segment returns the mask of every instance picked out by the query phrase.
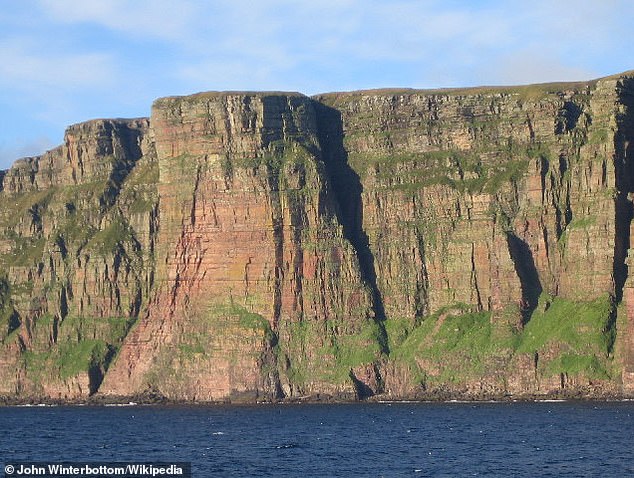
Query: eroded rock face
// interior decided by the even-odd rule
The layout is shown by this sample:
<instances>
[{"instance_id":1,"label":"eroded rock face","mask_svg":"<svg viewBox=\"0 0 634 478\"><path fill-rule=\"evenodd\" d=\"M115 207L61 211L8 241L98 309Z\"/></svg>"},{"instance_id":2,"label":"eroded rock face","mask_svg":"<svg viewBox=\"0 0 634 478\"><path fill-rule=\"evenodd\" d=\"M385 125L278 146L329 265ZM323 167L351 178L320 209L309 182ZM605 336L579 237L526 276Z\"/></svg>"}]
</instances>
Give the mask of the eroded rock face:
<instances>
[{"instance_id":1,"label":"eroded rock face","mask_svg":"<svg viewBox=\"0 0 634 478\"><path fill-rule=\"evenodd\" d=\"M65 398L85 397L98 389L108 364L129 328L143 308L153 282L153 246L157 223L158 196L156 191L157 171L153 145L147 138L149 123L147 119L133 120L98 120L69 127L66 134L65 144L41 156L18 161L4 176L4 187L0 198L2 237L1 241L3 341L0 393Z\"/></svg>"},{"instance_id":2,"label":"eroded rock face","mask_svg":"<svg viewBox=\"0 0 634 478\"><path fill-rule=\"evenodd\" d=\"M211 94L159 100L154 105L152 119L160 170L161 226L157 248L157 295L106 379L103 393L126 394L154 386L170 398L197 400L220 399L233 396L280 397L329 392L355 395L349 378L350 368L364 361L341 356L352 346L368 363L380 358L380 347L371 335L379 327L371 313L372 300L361 277L354 250L344 237L321 156L312 101L301 95Z\"/></svg>"},{"instance_id":3,"label":"eroded rock face","mask_svg":"<svg viewBox=\"0 0 634 478\"><path fill-rule=\"evenodd\" d=\"M149 120L98 120L69 127L63 145L39 157L20 160L4 175L1 195L2 335L0 395L76 398L95 394L126 396L151 393L181 400L248 400L326 395L351 398L380 394L396 398L462 393L468 395L571 393L608 394L630 393L634 388L634 301L626 260L630 246L634 173L630 143L634 135L633 76L625 74L588 83L442 91L368 91L307 97L288 93L209 93L156 100Z\"/></svg>"},{"instance_id":4,"label":"eroded rock face","mask_svg":"<svg viewBox=\"0 0 634 478\"><path fill-rule=\"evenodd\" d=\"M620 301L626 270L623 263L628 246L631 205L625 197L632 188L632 165L626 154L634 130L630 118L632 79L612 78L587 84L428 93L411 91L359 92L318 97L326 114L341 121L341 131L328 136L335 139L328 162L343 204L347 204L346 219L366 254L367 269L371 269L388 323L404 320L407 333L415 332L420 319L457 304L465 304L471 313L487 312L491 318L490 343L501 349L485 358L473 374L458 363L445 367L421 362L414 349L406 351L418 369L434 382L448 372L459 386L470 388L468 376L478 376L475 388L515 391L544 391L536 382L528 387L516 385L516 376L525 377L517 357L502 357L517 347L494 336L531 343L521 332L541 303L547 304L554 298L578 303L602 297L612 318L605 317L604 327L610 328L616 316L615 302ZM568 343L548 361L569 353L582 361L594 354L610 355L613 345L600 350ZM546 338L532 352L546 356L552 345ZM411 337L407 347L430 347L429 341ZM352 181L356 183L354 193L342 186ZM573 342L578 331L571 331L565 341Z\"/></svg>"}]
</instances>

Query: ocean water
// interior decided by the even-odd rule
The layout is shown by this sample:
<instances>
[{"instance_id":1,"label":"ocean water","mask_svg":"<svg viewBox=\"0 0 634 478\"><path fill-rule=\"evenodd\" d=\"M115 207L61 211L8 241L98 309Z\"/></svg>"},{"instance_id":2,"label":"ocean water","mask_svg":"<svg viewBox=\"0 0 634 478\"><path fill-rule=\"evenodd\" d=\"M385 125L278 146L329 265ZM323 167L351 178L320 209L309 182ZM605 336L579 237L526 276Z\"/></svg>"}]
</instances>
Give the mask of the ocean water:
<instances>
[{"instance_id":1,"label":"ocean water","mask_svg":"<svg viewBox=\"0 0 634 478\"><path fill-rule=\"evenodd\" d=\"M468 477L472 476L501 477L623 477L634 476L634 403L574 402L540 403L377 403L186 407L182 406L77 407L0 407L0 460L7 461L159 461L192 462L193 477L221 476L234 477Z\"/></svg>"}]
</instances>

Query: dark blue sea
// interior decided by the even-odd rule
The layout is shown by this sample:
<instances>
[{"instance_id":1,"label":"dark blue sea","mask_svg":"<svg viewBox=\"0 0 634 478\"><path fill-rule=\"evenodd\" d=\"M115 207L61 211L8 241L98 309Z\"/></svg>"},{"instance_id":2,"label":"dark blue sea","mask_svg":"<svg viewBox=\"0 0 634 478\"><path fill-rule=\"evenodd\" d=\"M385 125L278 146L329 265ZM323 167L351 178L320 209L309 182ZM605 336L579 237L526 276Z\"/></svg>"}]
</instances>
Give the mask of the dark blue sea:
<instances>
[{"instance_id":1,"label":"dark blue sea","mask_svg":"<svg viewBox=\"0 0 634 478\"><path fill-rule=\"evenodd\" d=\"M425 477L546 477L634 477L634 403L575 402L541 403L396 403L230 406L190 407L183 406L73 407L0 407L0 458L4 461L158 461L191 462L193 477Z\"/></svg>"}]
</instances>

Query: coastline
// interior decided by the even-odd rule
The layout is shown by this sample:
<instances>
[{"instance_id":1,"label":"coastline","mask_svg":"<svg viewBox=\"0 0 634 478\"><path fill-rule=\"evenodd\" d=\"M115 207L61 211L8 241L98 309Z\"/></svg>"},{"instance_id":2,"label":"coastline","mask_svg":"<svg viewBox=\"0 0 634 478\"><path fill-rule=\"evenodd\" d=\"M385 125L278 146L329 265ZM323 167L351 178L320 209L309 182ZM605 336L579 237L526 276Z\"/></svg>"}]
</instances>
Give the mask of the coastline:
<instances>
[{"instance_id":1,"label":"coastline","mask_svg":"<svg viewBox=\"0 0 634 478\"><path fill-rule=\"evenodd\" d=\"M377 395L362 399L320 394L310 396L276 399L231 400L231 399L211 401L185 400L174 400L158 395L114 396L93 396L83 399L54 399L50 397L31 397L0 396L0 408L11 407L83 406L102 407L145 406L151 405L204 407L209 406L249 406L272 405L353 404L396 404L419 403L531 403L576 402L627 402L634 401L634 396L625 394L603 393L604 394L576 392L556 392L541 394L473 394L447 393L425 393L410 397L394 397L386 395Z\"/></svg>"}]
</instances>

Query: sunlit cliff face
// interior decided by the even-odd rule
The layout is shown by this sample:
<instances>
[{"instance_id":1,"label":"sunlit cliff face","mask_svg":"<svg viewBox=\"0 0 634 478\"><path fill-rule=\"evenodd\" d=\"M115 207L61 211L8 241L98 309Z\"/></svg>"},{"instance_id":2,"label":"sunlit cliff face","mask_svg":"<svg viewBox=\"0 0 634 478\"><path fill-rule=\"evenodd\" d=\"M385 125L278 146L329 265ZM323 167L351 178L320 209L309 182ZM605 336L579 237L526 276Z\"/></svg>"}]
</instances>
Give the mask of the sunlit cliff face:
<instances>
[{"instance_id":1,"label":"sunlit cliff face","mask_svg":"<svg viewBox=\"0 0 634 478\"><path fill-rule=\"evenodd\" d=\"M71 399L141 395L182 400L255 400L325 396L350 399L380 394L394 398L463 394L469 396L558 393L621 394L630 388L634 371L634 304L626 260L630 243L634 170L630 161L634 123L631 74L584 83L437 91L383 90L314 96L284 93L210 93L156 100L150 120L97 120L70 127L61 146L41 156L19 160L4 176L0 201L1 395Z\"/></svg>"}]
</instances>

